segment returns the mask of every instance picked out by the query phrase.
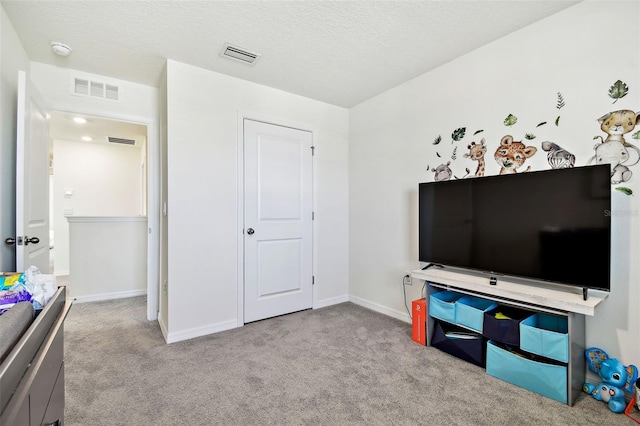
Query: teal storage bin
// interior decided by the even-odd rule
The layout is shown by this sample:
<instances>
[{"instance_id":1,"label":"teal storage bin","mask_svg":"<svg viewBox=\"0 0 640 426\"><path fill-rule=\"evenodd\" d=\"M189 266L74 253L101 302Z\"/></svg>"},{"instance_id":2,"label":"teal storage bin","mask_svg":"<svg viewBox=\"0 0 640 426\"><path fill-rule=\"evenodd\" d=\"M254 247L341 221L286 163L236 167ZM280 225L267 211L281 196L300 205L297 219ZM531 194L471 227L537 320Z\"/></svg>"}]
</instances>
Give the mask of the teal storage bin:
<instances>
[{"instance_id":1,"label":"teal storage bin","mask_svg":"<svg viewBox=\"0 0 640 426\"><path fill-rule=\"evenodd\" d=\"M567 318L558 316L540 313L537 313L525 319L520 324L520 346L522 350L526 351L566 363L569 361L569 351L568 322Z\"/></svg>"},{"instance_id":2,"label":"teal storage bin","mask_svg":"<svg viewBox=\"0 0 640 426\"><path fill-rule=\"evenodd\" d=\"M493 341L487 342L486 369L487 374L566 404L568 399L567 392L567 370L565 366L546 363L529 359L507 350Z\"/></svg>"},{"instance_id":3,"label":"teal storage bin","mask_svg":"<svg viewBox=\"0 0 640 426\"><path fill-rule=\"evenodd\" d=\"M483 322L484 312L485 312L496 307L497 303L493 301L472 296L465 296L456 301L456 320L457 324L467 327L482 334L483 328Z\"/></svg>"},{"instance_id":4,"label":"teal storage bin","mask_svg":"<svg viewBox=\"0 0 640 426\"><path fill-rule=\"evenodd\" d=\"M429 301L429 316L451 323L455 323L456 319L456 306L455 302L464 295L450 291L441 291L431 294Z\"/></svg>"}]
</instances>

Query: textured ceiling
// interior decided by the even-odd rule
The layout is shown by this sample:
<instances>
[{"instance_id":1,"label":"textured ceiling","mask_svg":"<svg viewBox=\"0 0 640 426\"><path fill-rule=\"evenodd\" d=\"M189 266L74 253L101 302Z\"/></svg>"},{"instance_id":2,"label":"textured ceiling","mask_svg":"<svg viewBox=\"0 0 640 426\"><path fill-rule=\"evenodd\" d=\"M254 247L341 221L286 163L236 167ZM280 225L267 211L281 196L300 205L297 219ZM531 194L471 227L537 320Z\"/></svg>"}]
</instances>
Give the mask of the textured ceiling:
<instances>
[{"instance_id":1,"label":"textured ceiling","mask_svg":"<svg viewBox=\"0 0 640 426\"><path fill-rule=\"evenodd\" d=\"M240 78L339 106L350 107L492 41L579 2L566 0L456 1L372 1L176 1L13 1L1 0L2 4L30 58L35 61L154 86L159 84L160 74L167 58ZM225 42L263 55L253 67L218 56ZM66 58L55 56L49 47L52 40L69 44L74 51Z\"/></svg>"}]
</instances>

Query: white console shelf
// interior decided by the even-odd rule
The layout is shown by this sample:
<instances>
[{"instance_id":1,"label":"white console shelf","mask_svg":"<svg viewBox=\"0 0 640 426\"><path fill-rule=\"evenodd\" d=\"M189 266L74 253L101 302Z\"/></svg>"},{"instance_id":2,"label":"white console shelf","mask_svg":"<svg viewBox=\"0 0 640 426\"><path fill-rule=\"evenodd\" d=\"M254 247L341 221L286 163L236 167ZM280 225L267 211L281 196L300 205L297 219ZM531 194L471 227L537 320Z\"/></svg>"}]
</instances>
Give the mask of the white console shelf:
<instances>
[{"instance_id":1,"label":"white console shelf","mask_svg":"<svg viewBox=\"0 0 640 426\"><path fill-rule=\"evenodd\" d=\"M425 270L415 270L411 272L411 278L425 281L427 304L425 337L427 346L430 346L436 324L436 320L429 314L429 299L437 292L447 290L494 301L501 305L512 306L534 312L544 312L567 319L567 346L568 360L561 367L562 382L566 382L566 389L558 399L572 405L581 391L585 379L586 367L584 354L585 346L585 315L594 316L596 307L607 297L605 292L591 292L584 301L582 289L545 283L521 281L515 278L496 276L494 285L491 276L471 271L448 268L432 267ZM530 374L526 368L516 369L514 384L527 387L518 383L518 377ZM539 378L542 382L542 389L548 381Z\"/></svg>"},{"instance_id":2,"label":"white console shelf","mask_svg":"<svg viewBox=\"0 0 640 426\"><path fill-rule=\"evenodd\" d=\"M478 294L483 297L492 296L497 300L504 299L538 307L542 310L546 310L575 313L584 315L593 316L595 312L595 308L606 298L606 294L588 294L587 300L583 300L582 289L540 282L528 283L523 280L519 282L514 278L497 275L495 285L490 285L490 279L489 275L448 268L433 267L426 270L414 270L411 274L412 278L418 279L452 287L459 291Z\"/></svg>"}]
</instances>

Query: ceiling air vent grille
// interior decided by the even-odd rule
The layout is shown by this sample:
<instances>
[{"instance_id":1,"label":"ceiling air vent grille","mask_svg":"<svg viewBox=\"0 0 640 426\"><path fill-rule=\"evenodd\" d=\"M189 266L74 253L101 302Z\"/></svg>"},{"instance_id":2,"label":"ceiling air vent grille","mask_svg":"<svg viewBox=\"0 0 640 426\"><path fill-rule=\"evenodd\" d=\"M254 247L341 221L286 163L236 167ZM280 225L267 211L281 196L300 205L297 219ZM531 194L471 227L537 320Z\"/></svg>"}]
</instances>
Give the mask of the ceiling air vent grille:
<instances>
[{"instance_id":1,"label":"ceiling air vent grille","mask_svg":"<svg viewBox=\"0 0 640 426\"><path fill-rule=\"evenodd\" d=\"M236 46L231 45L227 43L223 46L223 50L220 52L221 56L236 60L244 63L252 65L260 59L261 55L254 52L251 52Z\"/></svg>"},{"instance_id":2,"label":"ceiling air vent grille","mask_svg":"<svg viewBox=\"0 0 640 426\"><path fill-rule=\"evenodd\" d=\"M113 100L118 100L119 98L119 90L118 86L107 84L105 86L105 98Z\"/></svg>"},{"instance_id":3,"label":"ceiling air vent grille","mask_svg":"<svg viewBox=\"0 0 640 426\"><path fill-rule=\"evenodd\" d=\"M74 88L74 92L75 94L84 95L88 95L89 93L89 80L75 78Z\"/></svg>"},{"instance_id":4,"label":"ceiling air vent grille","mask_svg":"<svg viewBox=\"0 0 640 426\"><path fill-rule=\"evenodd\" d=\"M104 83L97 82L91 81L90 88L91 86L90 95L96 97L104 97Z\"/></svg>"},{"instance_id":5,"label":"ceiling air vent grille","mask_svg":"<svg viewBox=\"0 0 640 426\"><path fill-rule=\"evenodd\" d=\"M108 137L108 142L113 143L115 143L127 145L135 145L135 140L131 139L122 138L114 137Z\"/></svg>"},{"instance_id":6,"label":"ceiling air vent grille","mask_svg":"<svg viewBox=\"0 0 640 426\"><path fill-rule=\"evenodd\" d=\"M73 90L73 94L77 95L94 97L118 101L119 99L119 87L115 85L107 84L103 82L80 78L74 78Z\"/></svg>"}]
</instances>

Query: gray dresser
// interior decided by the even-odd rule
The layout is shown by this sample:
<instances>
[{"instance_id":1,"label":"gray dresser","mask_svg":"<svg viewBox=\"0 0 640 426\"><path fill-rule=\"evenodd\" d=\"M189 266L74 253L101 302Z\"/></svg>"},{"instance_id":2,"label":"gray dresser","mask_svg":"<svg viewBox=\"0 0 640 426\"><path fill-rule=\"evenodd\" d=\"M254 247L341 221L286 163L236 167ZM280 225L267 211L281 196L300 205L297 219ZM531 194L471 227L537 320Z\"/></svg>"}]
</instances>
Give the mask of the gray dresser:
<instances>
[{"instance_id":1,"label":"gray dresser","mask_svg":"<svg viewBox=\"0 0 640 426\"><path fill-rule=\"evenodd\" d=\"M52 425L59 426L64 424L64 401L65 397L64 378L64 321L72 302L66 300L66 287L59 287L55 295L21 335L8 354L3 355L0 367L0 426L23 426ZM0 330L1 334L7 330Z\"/></svg>"}]
</instances>

